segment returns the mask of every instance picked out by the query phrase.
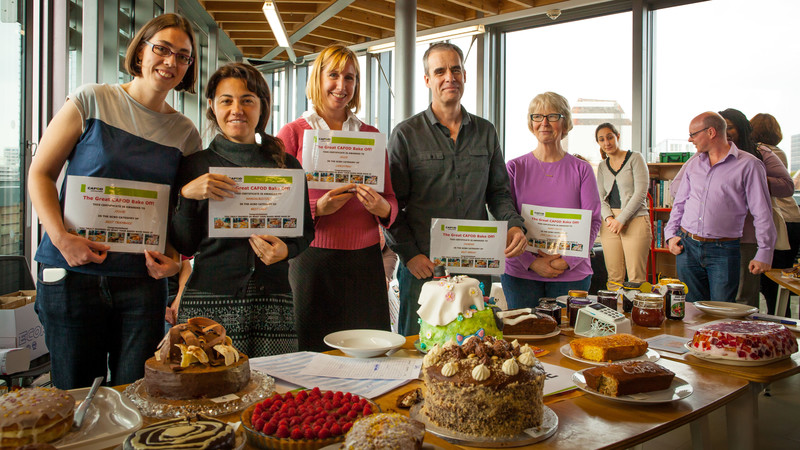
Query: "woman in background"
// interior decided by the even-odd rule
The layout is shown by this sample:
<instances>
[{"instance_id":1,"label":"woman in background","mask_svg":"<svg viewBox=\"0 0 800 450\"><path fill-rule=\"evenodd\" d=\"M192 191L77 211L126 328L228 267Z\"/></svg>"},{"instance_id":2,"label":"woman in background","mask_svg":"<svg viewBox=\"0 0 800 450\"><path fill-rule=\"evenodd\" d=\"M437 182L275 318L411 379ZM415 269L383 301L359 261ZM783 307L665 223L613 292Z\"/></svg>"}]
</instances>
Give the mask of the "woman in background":
<instances>
[{"instance_id":1,"label":"woman in background","mask_svg":"<svg viewBox=\"0 0 800 450\"><path fill-rule=\"evenodd\" d=\"M744 114L741 111L731 108L719 112L726 121L727 126L726 133L729 141L733 142L739 149L752 154L764 162L768 187L772 198L791 196L794 190L790 175L778 157L767 146L759 149L752 137L752 127ZM757 250L753 217L748 213L744 224L740 246L740 279L736 302L757 307L759 306L760 275L753 275L748 268L749 261L753 259Z\"/></svg>"},{"instance_id":2,"label":"woman in background","mask_svg":"<svg viewBox=\"0 0 800 450\"><path fill-rule=\"evenodd\" d=\"M788 238L789 250L775 250L773 256L772 267L778 269L791 268L795 262L800 248L800 210L793 197L772 197L773 209L779 213L785 223L785 233ZM749 120L753 130L752 135L753 140L758 143L758 149L764 153L771 151L783 164L784 168L789 168L785 153L776 145L782 141L782 132L779 123L772 115L764 113L758 113ZM765 296L768 314L774 314L777 298L778 285L762 273L761 278L761 293ZM787 308L786 315L788 318L790 312ZM778 230L779 237L782 232ZM781 225L777 222L776 227Z\"/></svg>"},{"instance_id":3,"label":"woman in background","mask_svg":"<svg viewBox=\"0 0 800 450\"><path fill-rule=\"evenodd\" d=\"M592 246L600 227L600 199L594 172L590 164L567 153L561 143L573 126L568 101L561 95L551 92L546 92L533 98L528 107L528 127L537 139L538 145L533 151L507 163L511 194L518 213L524 204L548 207L586 209L592 212L588 244ZM588 290L591 283L592 271L589 258L549 254L540 251L536 254L525 252L517 257L506 259L506 272L501 276L503 289L509 308L536 307L541 297L556 297L567 294L570 289Z\"/></svg>"},{"instance_id":4,"label":"woman in background","mask_svg":"<svg viewBox=\"0 0 800 450\"><path fill-rule=\"evenodd\" d=\"M197 316L207 317L223 325L236 348L251 357L297 352L297 339L294 327L293 299L288 279L289 260L304 251L313 239L314 227L307 201L307 188L304 194L304 227L302 237L282 239L271 235L253 233L249 238L209 238L208 225L209 201L231 201L238 185L226 175L209 173L209 167L251 167L301 169L300 162L285 153L281 141L264 132L272 107L270 93L263 75L252 66L233 62L220 68L210 77L205 93L208 103L206 117L218 133L208 148L187 158L181 163L177 185L182 186L172 223L175 248L184 255L195 255L193 272L181 297L177 315L179 324Z\"/></svg>"},{"instance_id":5,"label":"woman in background","mask_svg":"<svg viewBox=\"0 0 800 450\"><path fill-rule=\"evenodd\" d=\"M603 123L596 128L595 135L604 161L599 164L597 172L597 180L601 203L601 215L603 221L600 231L603 253L608 273L608 280L620 284L626 281L626 270L628 281L645 282L647 273L647 258L649 254L652 236L647 205L647 191L649 180L649 172L644 159L640 153L620 150L619 141L620 133L612 123Z\"/></svg>"},{"instance_id":6,"label":"woman in background","mask_svg":"<svg viewBox=\"0 0 800 450\"><path fill-rule=\"evenodd\" d=\"M143 376L145 362L153 353L163 335L164 308L167 297L167 277L176 274L181 267L177 261L158 252L146 250L140 253L109 252L109 246L86 238L66 229L62 212L66 202L59 196L56 184L62 169L66 165L62 195L74 176L106 178L173 186L181 157L200 150L202 144L199 134L190 119L173 109L165 100L172 90L193 93L197 72L196 51L191 23L179 14L165 14L151 20L136 33L126 52L125 69L134 78L130 83L109 85L90 84L78 87L47 127L31 165L28 182L30 197L46 232L34 257L39 263L36 309L45 330L46 343L50 352L53 384L62 390L90 386L95 377L110 375L109 385L129 384Z\"/></svg>"},{"instance_id":7,"label":"woman in background","mask_svg":"<svg viewBox=\"0 0 800 450\"><path fill-rule=\"evenodd\" d=\"M388 228L397 214L397 202L393 191L387 162L385 163L384 192L380 194L365 184L351 184L329 190L309 189L309 200L316 227L315 238L309 249L291 262L290 279L295 298L296 323L300 350L322 351L328 349L323 340L327 334L346 329L361 328L390 330L388 299L380 245L379 225ZM281 129L277 135L285 144L287 152L303 162L303 136L306 129L378 132L376 128L363 123L355 115L360 106L359 89L359 65L356 55L344 46L334 45L324 49L315 60L307 84L307 96L313 105L301 117Z\"/></svg>"}]
</instances>

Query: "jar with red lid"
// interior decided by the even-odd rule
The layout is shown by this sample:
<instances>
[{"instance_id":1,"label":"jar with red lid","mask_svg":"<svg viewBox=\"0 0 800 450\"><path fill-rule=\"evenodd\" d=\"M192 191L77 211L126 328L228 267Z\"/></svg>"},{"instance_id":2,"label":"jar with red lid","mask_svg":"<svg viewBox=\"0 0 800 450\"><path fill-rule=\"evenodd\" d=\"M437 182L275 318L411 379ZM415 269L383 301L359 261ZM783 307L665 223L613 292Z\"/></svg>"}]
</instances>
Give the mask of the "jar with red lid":
<instances>
[{"instance_id":1,"label":"jar with red lid","mask_svg":"<svg viewBox=\"0 0 800 450\"><path fill-rule=\"evenodd\" d=\"M660 327L665 319L664 304L664 300L661 295L654 293L640 293L635 296L631 313L632 321L639 326L648 327Z\"/></svg>"}]
</instances>

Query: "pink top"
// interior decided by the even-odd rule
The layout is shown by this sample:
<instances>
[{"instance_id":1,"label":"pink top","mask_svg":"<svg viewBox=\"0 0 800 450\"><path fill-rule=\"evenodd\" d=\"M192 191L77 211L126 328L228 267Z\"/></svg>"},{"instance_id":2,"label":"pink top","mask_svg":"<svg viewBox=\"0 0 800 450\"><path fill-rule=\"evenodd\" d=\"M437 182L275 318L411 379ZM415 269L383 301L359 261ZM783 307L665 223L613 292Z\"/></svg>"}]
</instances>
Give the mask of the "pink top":
<instances>
[{"instance_id":1,"label":"pink top","mask_svg":"<svg viewBox=\"0 0 800 450\"><path fill-rule=\"evenodd\" d=\"M387 157L385 167L385 179L383 196L389 203L392 208L388 220L383 220L369 213L355 196L334 214L316 217L316 201L328 191L323 189L308 189L311 212L315 222L315 238L310 246L321 248L347 250L355 250L364 248L380 243L378 224L389 227L395 220L399 208L392 187ZM302 117L281 128L277 135L284 143L286 152L292 155L302 163L303 152L302 145L304 131L312 129L309 123ZM372 132L378 132L377 128L362 123L359 131Z\"/></svg>"}]
</instances>

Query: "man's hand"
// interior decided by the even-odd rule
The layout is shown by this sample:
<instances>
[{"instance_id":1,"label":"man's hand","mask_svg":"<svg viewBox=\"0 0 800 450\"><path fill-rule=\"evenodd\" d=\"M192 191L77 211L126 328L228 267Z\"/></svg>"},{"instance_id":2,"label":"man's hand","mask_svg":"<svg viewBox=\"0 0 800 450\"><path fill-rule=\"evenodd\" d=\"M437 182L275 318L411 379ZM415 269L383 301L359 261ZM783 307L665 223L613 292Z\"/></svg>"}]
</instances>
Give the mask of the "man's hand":
<instances>
[{"instance_id":1,"label":"man's hand","mask_svg":"<svg viewBox=\"0 0 800 450\"><path fill-rule=\"evenodd\" d=\"M675 237L670 238L668 242L668 246L669 250L672 254L677 256L682 252L684 248L682 244L680 244L682 238L678 236L673 236Z\"/></svg>"},{"instance_id":2,"label":"man's hand","mask_svg":"<svg viewBox=\"0 0 800 450\"><path fill-rule=\"evenodd\" d=\"M513 227L507 230L507 246L505 250L505 258L511 258L517 256L523 253L527 244L527 240L525 235L520 227Z\"/></svg>"},{"instance_id":3,"label":"man's hand","mask_svg":"<svg viewBox=\"0 0 800 450\"><path fill-rule=\"evenodd\" d=\"M413 275L418 279L425 279L433 276L433 272L434 264L430 259L423 254L420 254L407 261L406 266L411 273Z\"/></svg>"},{"instance_id":4,"label":"man's hand","mask_svg":"<svg viewBox=\"0 0 800 450\"><path fill-rule=\"evenodd\" d=\"M107 252L110 246L84 238L80 236L69 233L64 233L60 238L52 240L54 244L58 249L69 265L71 267L81 266L93 262L98 264L103 263L107 256Z\"/></svg>"},{"instance_id":5,"label":"man's hand","mask_svg":"<svg viewBox=\"0 0 800 450\"><path fill-rule=\"evenodd\" d=\"M552 266L551 264L554 260L561 259L561 255L549 255L539 250L539 254L530 266L529 268L541 276L547 278L554 278L562 274L565 270L558 269Z\"/></svg>"},{"instance_id":6,"label":"man's hand","mask_svg":"<svg viewBox=\"0 0 800 450\"><path fill-rule=\"evenodd\" d=\"M337 211L356 194L353 192L347 192L356 188L356 184L348 184L348 185L330 190L317 200L315 215L318 216L322 216L334 214Z\"/></svg>"},{"instance_id":7,"label":"man's hand","mask_svg":"<svg viewBox=\"0 0 800 450\"><path fill-rule=\"evenodd\" d=\"M144 250L148 274L153 278L158 279L166 278L176 274L181 270L181 264L173 259L159 252L150 250Z\"/></svg>"},{"instance_id":8,"label":"man's hand","mask_svg":"<svg viewBox=\"0 0 800 450\"><path fill-rule=\"evenodd\" d=\"M624 225L613 217L609 216L606 220L607 228L608 226L609 230L616 234L620 233L624 227Z\"/></svg>"},{"instance_id":9,"label":"man's hand","mask_svg":"<svg viewBox=\"0 0 800 450\"><path fill-rule=\"evenodd\" d=\"M750 272L755 275L761 274L771 269L771 264L766 263L755 260L751 260L748 267Z\"/></svg>"}]
</instances>

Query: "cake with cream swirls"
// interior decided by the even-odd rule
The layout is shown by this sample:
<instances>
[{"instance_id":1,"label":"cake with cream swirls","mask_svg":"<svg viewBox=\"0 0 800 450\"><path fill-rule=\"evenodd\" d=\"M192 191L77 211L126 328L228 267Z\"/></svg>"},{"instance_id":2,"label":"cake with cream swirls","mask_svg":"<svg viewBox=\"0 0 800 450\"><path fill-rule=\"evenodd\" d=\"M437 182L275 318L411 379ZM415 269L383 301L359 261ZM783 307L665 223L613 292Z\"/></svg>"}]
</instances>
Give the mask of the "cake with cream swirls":
<instances>
[{"instance_id":1,"label":"cake with cream swirls","mask_svg":"<svg viewBox=\"0 0 800 450\"><path fill-rule=\"evenodd\" d=\"M432 423L450 430L481 437L504 437L517 435L529 428L541 426L543 418L543 390L546 373L529 345L520 346L517 341L510 343L504 340L488 337L483 340L470 337L462 346L451 342L442 346L434 345L423 359L424 402L421 411Z\"/></svg>"},{"instance_id":2,"label":"cake with cream swirls","mask_svg":"<svg viewBox=\"0 0 800 450\"><path fill-rule=\"evenodd\" d=\"M161 343L155 356L148 359L145 364L144 386L149 396L161 398L183 400L206 398L214 398L238 392L246 387L250 379L250 368L248 358L233 347L231 340L226 334L224 327L210 319L198 317L189 319L187 323L172 327Z\"/></svg>"},{"instance_id":3,"label":"cake with cream swirls","mask_svg":"<svg viewBox=\"0 0 800 450\"><path fill-rule=\"evenodd\" d=\"M420 348L426 351L436 344L442 345L450 341L460 344L473 335L482 338L487 336L502 337L491 303L486 303L478 280L463 275L444 277L443 266L436 266L435 279L423 285L418 302L421 306L418 310L420 329Z\"/></svg>"},{"instance_id":4,"label":"cake with cream swirls","mask_svg":"<svg viewBox=\"0 0 800 450\"><path fill-rule=\"evenodd\" d=\"M123 445L123 450L176 449L229 450L235 448L236 440L234 430L229 424L203 415L163 421L141 429L128 436Z\"/></svg>"},{"instance_id":5,"label":"cake with cream swirls","mask_svg":"<svg viewBox=\"0 0 800 450\"><path fill-rule=\"evenodd\" d=\"M689 345L692 351L726 359L736 359L746 361L759 361L780 358L799 351L797 341L793 333L782 324L758 321L733 321L729 322L716 323L699 328L695 333Z\"/></svg>"}]
</instances>

